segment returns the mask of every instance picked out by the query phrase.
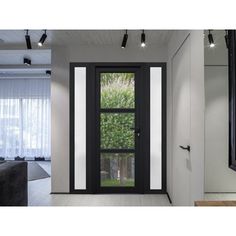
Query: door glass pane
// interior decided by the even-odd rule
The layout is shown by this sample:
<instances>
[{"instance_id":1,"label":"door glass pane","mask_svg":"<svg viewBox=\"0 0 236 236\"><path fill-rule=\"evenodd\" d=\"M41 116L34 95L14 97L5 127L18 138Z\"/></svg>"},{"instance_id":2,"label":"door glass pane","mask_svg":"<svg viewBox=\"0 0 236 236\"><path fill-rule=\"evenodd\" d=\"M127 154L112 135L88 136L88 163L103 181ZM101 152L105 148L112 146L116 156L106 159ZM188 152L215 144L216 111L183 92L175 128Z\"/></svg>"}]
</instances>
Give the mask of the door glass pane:
<instances>
[{"instance_id":1,"label":"door glass pane","mask_svg":"<svg viewBox=\"0 0 236 236\"><path fill-rule=\"evenodd\" d=\"M80 190L85 190L86 188L86 67L76 67L75 70L75 86L74 90L75 96L74 100L75 102L74 106L75 112L75 137L74 135L75 139L74 145L75 149L75 158L74 171L75 175L74 184L74 188Z\"/></svg>"},{"instance_id":2,"label":"door glass pane","mask_svg":"<svg viewBox=\"0 0 236 236\"><path fill-rule=\"evenodd\" d=\"M150 190L157 190L162 188L162 177L161 179L162 173L162 83L161 78L162 74L161 67L151 67L150 70Z\"/></svg>"},{"instance_id":3,"label":"door glass pane","mask_svg":"<svg viewBox=\"0 0 236 236\"><path fill-rule=\"evenodd\" d=\"M100 121L101 143L101 148L104 149L134 149L135 143L134 131L132 129L134 126L135 113L101 113L100 116Z\"/></svg>"},{"instance_id":4,"label":"door glass pane","mask_svg":"<svg viewBox=\"0 0 236 236\"><path fill-rule=\"evenodd\" d=\"M135 74L133 73L101 73L100 75L101 91L101 108L135 108L134 95L134 80Z\"/></svg>"},{"instance_id":5,"label":"door glass pane","mask_svg":"<svg viewBox=\"0 0 236 236\"><path fill-rule=\"evenodd\" d=\"M132 153L101 153L101 157L100 161L101 169L100 179L101 181L100 183L102 187L134 187L135 185L134 177L135 173L134 169L135 163L134 154Z\"/></svg>"}]
</instances>

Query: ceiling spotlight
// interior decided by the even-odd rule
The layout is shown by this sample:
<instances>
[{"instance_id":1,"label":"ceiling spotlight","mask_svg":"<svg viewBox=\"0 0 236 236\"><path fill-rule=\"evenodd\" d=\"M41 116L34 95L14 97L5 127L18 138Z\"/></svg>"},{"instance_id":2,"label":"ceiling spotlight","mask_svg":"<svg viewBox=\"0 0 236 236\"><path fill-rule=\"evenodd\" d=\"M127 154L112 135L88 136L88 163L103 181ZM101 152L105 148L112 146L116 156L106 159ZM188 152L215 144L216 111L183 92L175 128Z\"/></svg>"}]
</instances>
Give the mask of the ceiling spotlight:
<instances>
[{"instance_id":1,"label":"ceiling spotlight","mask_svg":"<svg viewBox=\"0 0 236 236\"><path fill-rule=\"evenodd\" d=\"M30 35L28 35L28 30L26 30L25 41L26 41L27 49L32 49L31 42Z\"/></svg>"},{"instance_id":2,"label":"ceiling spotlight","mask_svg":"<svg viewBox=\"0 0 236 236\"><path fill-rule=\"evenodd\" d=\"M145 34L143 29L141 36L141 47L145 47L146 45L145 38Z\"/></svg>"},{"instance_id":3,"label":"ceiling spotlight","mask_svg":"<svg viewBox=\"0 0 236 236\"><path fill-rule=\"evenodd\" d=\"M24 58L24 61L23 61L25 65L30 66L31 64L31 60L27 58Z\"/></svg>"},{"instance_id":4,"label":"ceiling spotlight","mask_svg":"<svg viewBox=\"0 0 236 236\"><path fill-rule=\"evenodd\" d=\"M46 74L49 75L51 75L51 70L46 70Z\"/></svg>"},{"instance_id":5,"label":"ceiling spotlight","mask_svg":"<svg viewBox=\"0 0 236 236\"><path fill-rule=\"evenodd\" d=\"M215 47L214 38L213 40L213 35L211 34L211 30L209 30L208 38L209 44L211 48Z\"/></svg>"},{"instance_id":6,"label":"ceiling spotlight","mask_svg":"<svg viewBox=\"0 0 236 236\"><path fill-rule=\"evenodd\" d=\"M122 43L121 48L123 48L123 50L126 46L128 38L127 29L125 34L124 34Z\"/></svg>"},{"instance_id":7,"label":"ceiling spotlight","mask_svg":"<svg viewBox=\"0 0 236 236\"><path fill-rule=\"evenodd\" d=\"M229 45L228 34L228 30L225 30L225 37L224 35L225 39L226 46L228 49Z\"/></svg>"},{"instance_id":8,"label":"ceiling spotlight","mask_svg":"<svg viewBox=\"0 0 236 236\"><path fill-rule=\"evenodd\" d=\"M38 46L42 47L42 46L45 41L47 37L46 30L44 30L44 32L40 39L38 43Z\"/></svg>"}]
</instances>

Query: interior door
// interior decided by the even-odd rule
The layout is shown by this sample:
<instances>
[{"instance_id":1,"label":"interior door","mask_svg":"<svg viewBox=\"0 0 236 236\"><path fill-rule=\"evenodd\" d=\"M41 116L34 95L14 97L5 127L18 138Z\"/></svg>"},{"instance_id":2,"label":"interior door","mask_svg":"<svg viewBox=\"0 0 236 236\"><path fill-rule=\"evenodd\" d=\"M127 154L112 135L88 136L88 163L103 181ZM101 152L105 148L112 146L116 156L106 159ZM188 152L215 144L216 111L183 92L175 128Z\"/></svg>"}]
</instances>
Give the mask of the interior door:
<instances>
[{"instance_id":1,"label":"interior door","mask_svg":"<svg viewBox=\"0 0 236 236\"><path fill-rule=\"evenodd\" d=\"M191 169L190 154L190 100L190 40L188 37L174 56L172 60L173 88L173 153L173 198L172 200L174 205L181 206L190 205L190 173Z\"/></svg>"},{"instance_id":2,"label":"interior door","mask_svg":"<svg viewBox=\"0 0 236 236\"><path fill-rule=\"evenodd\" d=\"M140 172L141 159L140 158L140 141L139 139L141 134L140 125L140 108L138 100L139 96L140 69L136 68L123 68L119 67L115 68L96 68L97 94L97 110L96 114L97 132L97 138L96 142L97 150L96 160L97 164L96 176L97 192L115 193L134 192L140 191L142 174Z\"/></svg>"}]
</instances>

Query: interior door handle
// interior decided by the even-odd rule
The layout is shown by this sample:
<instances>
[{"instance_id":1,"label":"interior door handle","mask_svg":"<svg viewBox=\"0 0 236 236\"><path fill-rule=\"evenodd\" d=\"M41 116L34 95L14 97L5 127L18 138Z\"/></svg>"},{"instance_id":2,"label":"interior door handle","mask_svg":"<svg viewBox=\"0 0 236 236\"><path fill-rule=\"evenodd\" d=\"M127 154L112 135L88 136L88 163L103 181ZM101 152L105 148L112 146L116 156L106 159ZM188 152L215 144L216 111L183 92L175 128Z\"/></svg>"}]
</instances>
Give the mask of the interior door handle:
<instances>
[{"instance_id":1,"label":"interior door handle","mask_svg":"<svg viewBox=\"0 0 236 236\"><path fill-rule=\"evenodd\" d=\"M184 150L187 150L189 153L191 149L189 145L186 146L188 147L186 147L179 145L180 148Z\"/></svg>"}]
</instances>

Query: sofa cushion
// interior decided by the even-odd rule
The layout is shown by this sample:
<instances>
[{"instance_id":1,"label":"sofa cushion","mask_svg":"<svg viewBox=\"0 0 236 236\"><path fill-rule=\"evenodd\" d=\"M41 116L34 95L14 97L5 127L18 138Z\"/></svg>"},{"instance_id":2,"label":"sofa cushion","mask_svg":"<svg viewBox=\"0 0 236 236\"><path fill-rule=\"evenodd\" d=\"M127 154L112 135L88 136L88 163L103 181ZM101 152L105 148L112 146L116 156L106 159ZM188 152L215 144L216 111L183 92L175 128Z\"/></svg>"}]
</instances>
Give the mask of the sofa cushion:
<instances>
[{"instance_id":1,"label":"sofa cushion","mask_svg":"<svg viewBox=\"0 0 236 236\"><path fill-rule=\"evenodd\" d=\"M27 206L28 199L27 174L27 162L7 161L0 165L0 205L3 206Z\"/></svg>"}]
</instances>

